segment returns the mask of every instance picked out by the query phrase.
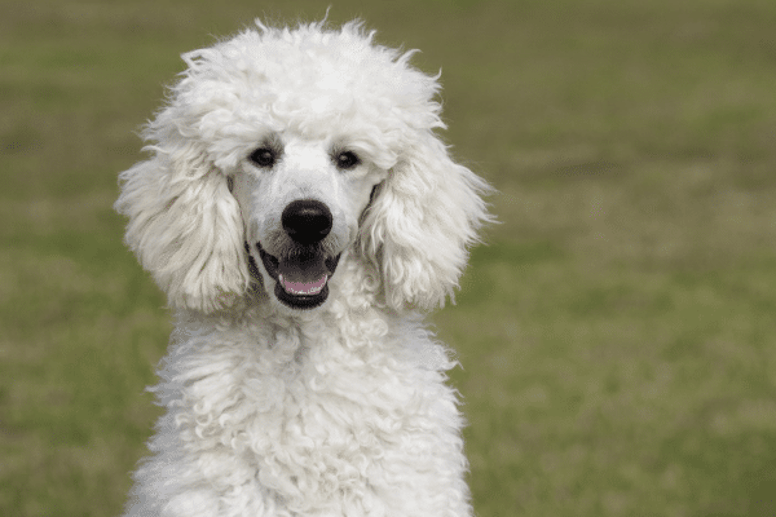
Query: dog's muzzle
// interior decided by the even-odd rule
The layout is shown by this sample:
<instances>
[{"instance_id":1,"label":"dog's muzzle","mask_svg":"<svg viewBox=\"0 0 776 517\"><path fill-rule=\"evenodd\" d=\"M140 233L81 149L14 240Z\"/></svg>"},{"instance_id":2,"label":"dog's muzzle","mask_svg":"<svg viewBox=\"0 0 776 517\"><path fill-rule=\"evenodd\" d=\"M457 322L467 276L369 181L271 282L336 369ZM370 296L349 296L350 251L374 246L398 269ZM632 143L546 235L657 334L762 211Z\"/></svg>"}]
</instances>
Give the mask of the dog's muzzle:
<instances>
[{"instance_id":1,"label":"dog's muzzle","mask_svg":"<svg viewBox=\"0 0 776 517\"><path fill-rule=\"evenodd\" d=\"M320 306L329 295L328 280L335 271L341 254L334 256L328 255L321 244L332 229L333 217L327 206L320 201L308 199L292 201L284 210L281 217L283 229L291 242L289 249L280 256L271 255L257 242L257 248L266 271L276 282L275 295L283 304L296 309L308 309Z\"/></svg>"}]
</instances>

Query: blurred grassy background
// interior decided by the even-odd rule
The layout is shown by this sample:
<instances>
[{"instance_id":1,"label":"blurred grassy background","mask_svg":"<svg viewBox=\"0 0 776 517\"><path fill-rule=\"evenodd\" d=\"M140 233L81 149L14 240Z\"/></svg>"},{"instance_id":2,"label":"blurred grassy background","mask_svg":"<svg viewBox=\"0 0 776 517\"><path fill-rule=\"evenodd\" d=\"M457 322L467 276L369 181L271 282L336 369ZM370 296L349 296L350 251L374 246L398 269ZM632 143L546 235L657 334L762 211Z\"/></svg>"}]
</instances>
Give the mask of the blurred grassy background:
<instances>
[{"instance_id":1,"label":"blurred grassy background","mask_svg":"<svg viewBox=\"0 0 776 517\"><path fill-rule=\"evenodd\" d=\"M452 379L465 397L475 507L479 516L776 516L776 123L776 3L771 0L397 0L371 3L337 0L330 13L335 23L362 15L384 44L423 49L414 62L430 73L442 67L448 135L457 155L501 190L491 203L502 224L488 231L489 246L475 250L457 305L434 316L442 338L458 348L463 366ZM158 411L142 388L154 382L153 367L163 353L170 327L162 296L121 243L123 221L112 212L117 173L141 158L136 130L160 103L164 88L182 68L179 53L207 45L261 16L280 21L321 18L327 4L305 0L265 1L0 1L0 243L0 516L108 516L120 513L132 471Z\"/></svg>"}]
</instances>

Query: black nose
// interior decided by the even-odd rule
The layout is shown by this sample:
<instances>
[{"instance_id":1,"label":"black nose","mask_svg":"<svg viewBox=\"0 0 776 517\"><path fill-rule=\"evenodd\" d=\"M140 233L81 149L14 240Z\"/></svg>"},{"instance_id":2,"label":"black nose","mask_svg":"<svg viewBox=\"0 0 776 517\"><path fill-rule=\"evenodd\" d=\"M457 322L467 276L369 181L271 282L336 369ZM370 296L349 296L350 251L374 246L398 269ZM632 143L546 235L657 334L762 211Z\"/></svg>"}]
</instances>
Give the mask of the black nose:
<instances>
[{"instance_id":1,"label":"black nose","mask_svg":"<svg viewBox=\"0 0 776 517\"><path fill-rule=\"evenodd\" d=\"M293 240L301 244L314 244L325 238L331 232L333 217L327 206L320 201L309 199L292 201L283 211L281 220L284 229Z\"/></svg>"}]
</instances>

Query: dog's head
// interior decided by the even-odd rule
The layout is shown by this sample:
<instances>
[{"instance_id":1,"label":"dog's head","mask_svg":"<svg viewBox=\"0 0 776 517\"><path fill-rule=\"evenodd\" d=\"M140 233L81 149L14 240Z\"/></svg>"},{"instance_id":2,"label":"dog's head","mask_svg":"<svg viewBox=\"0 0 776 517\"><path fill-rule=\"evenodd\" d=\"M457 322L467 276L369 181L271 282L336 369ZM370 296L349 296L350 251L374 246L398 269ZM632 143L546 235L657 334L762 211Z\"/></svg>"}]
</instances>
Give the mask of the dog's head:
<instances>
[{"instance_id":1,"label":"dog's head","mask_svg":"<svg viewBox=\"0 0 776 517\"><path fill-rule=\"evenodd\" d=\"M227 308L255 282L263 285L270 298L293 310L315 308L326 301L341 258L349 255L375 269L382 286L368 286L392 309L428 309L442 304L456 285L479 227L488 217L481 195L489 187L465 167L454 163L433 130L444 126L439 117L437 80L409 66L410 55L375 45L357 22L333 32L316 23L289 30L259 26L220 44L182 56L189 67L171 90L170 101L143 132L152 157L121 174L122 193L115 207L129 218L125 240L167 294L171 305L209 312Z\"/></svg>"}]
</instances>

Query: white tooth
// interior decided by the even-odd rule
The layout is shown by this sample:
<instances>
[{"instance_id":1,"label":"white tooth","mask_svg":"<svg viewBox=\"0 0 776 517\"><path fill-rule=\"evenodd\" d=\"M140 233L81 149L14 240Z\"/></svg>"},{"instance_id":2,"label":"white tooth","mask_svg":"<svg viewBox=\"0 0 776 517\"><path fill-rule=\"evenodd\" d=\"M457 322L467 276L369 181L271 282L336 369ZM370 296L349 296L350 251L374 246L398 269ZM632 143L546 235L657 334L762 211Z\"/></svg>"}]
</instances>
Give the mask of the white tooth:
<instances>
[{"instance_id":1,"label":"white tooth","mask_svg":"<svg viewBox=\"0 0 776 517\"><path fill-rule=\"evenodd\" d=\"M285 281L282 274L278 274L278 281L287 293L295 295L312 295L319 294L327 284L328 280L328 275L324 275L322 283L319 278L320 286L313 286L306 289L301 289L293 287L293 283ZM299 283L303 285L310 285L303 283Z\"/></svg>"}]
</instances>

